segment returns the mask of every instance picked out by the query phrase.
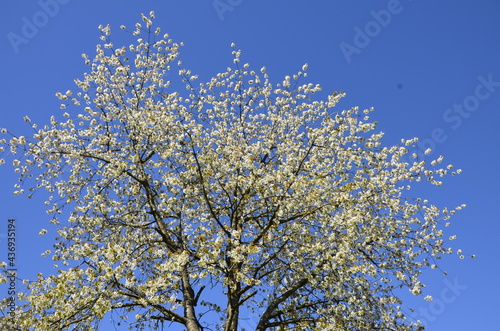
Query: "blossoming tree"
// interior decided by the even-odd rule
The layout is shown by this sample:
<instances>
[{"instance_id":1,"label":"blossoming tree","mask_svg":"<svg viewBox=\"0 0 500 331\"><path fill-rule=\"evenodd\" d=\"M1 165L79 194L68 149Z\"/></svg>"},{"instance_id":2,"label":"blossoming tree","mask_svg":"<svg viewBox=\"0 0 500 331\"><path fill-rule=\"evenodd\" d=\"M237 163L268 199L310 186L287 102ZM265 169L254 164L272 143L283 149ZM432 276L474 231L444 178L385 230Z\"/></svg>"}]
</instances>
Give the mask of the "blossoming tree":
<instances>
[{"instance_id":1,"label":"blossoming tree","mask_svg":"<svg viewBox=\"0 0 500 331\"><path fill-rule=\"evenodd\" d=\"M451 173L451 166L439 168L442 156L428 166L416 156L408 163L417 139L403 140L399 146L383 147L368 115L371 110L335 110L344 93L334 93L325 100L315 100L319 85L298 83L306 74L307 64L298 73L273 86L264 67L255 71L240 62L240 52L233 48L234 65L204 83L195 83L197 76L183 68L178 58L180 46L152 26L153 12L132 30L137 42L127 47L117 47L110 41L110 26L101 27L103 45L98 45L96 58L83 57L90 71L76 81L79 92L58 93L65 114L52 117L50 124L37 129L31 139L16 135L2 141L4 153L17 154L14 165L21 178L16 193L28 193L45 188L51 197L46 201L59 233L51 255L60 268L54 274L29 281L27 291L19 294L20 305L14 316L0 317L0 323L14 330L72 330L95 329L104 316L112 312L116 323L138 330L169 323L185 330L242 330L242 321L251 316L256 330L416 330L421 327L406 316L394 289L407 286L413 294L421 294L420 272L450 250L445 247L440 223L454 212L405 195L410 183L425 180L440 186L439 178ZM175 67L179 75L167 76Z\"/></svg>"}]
</instances>

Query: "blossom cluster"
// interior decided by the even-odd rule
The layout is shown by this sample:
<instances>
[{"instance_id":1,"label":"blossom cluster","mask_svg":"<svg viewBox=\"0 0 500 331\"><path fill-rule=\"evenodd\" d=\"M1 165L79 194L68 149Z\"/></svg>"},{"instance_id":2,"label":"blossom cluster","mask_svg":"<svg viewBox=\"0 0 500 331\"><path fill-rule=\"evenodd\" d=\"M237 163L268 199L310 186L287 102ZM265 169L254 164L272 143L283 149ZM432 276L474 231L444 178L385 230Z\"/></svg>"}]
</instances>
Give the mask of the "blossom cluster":
<instances>
[{"instance_id":1,"label":"blossom cluster","mask_svg":"<svg viewBox=\"0 0 500 331\"><path fill-rule=\"evenodd\" d=\"M316 98L321 86L302 82L307 76L308 65L274 85L265 68L255 69L241 61L241 51L233 47L234 65L205 82L196 83L199 77L183 67L178 55L182 43L176 43L152 25L153 12L131 32L136 40L130 46L116 47L110 39L111 26L101 26L102 40L93 58L82 55L90 70L75 81L78 92L56 93L65 112L40 129L33 123L34 136L1 139L2 149L16 155L12 165L20 177L15 194L32 193L43 188L48 192L47 209L59 231L53 253L47 252L58 265L55 275L39 276L20 297L25 302L15 320L0 317L0 321L24 330L34 326L39 330L92 327L111 310L136 329L142 329L160 320L184 324L189 331L208 321L197 320L195 309L219 313L227 330L237 330L238 310L261 310L257 330L285 327L301 330L419 329L418 323L406 319L394 289L404 286L418 296L426 286L420 282L419 274L448 252L441 227L456 210L441 209L425 200L408 198L411 183L425 181L440 187L442 177L461 172L449 166L440 167L443 157L430 161L430 167L416 156L411 163L405 162L418 138L403 140L399 145L385 146L368 109L336 110L344 92L330 94L325 101ZM214 290L223 286L228 307L221 307L201 292L209 285Z\"/></svg>"}]
</instances>

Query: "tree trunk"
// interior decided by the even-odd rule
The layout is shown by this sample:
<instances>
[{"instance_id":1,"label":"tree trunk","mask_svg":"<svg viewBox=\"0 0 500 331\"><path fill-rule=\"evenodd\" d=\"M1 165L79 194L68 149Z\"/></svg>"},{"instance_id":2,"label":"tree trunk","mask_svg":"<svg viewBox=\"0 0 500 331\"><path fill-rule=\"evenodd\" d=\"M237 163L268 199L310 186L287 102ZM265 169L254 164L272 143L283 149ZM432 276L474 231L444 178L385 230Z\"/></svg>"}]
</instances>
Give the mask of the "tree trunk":
<instances>
[{"instance_id":1,"label":"tree trunk","mask_svg":"<svg viewBox=\"0 0 500 331\"><path fill-rule=\"evenodd\" d=\"M182 287L184 302L184 313L186 320L186 325L187 331L200 331L201 329L198 321L196 315L194 306L195 304L195 299L194 290L193 290L189 280L189 272L185 266L182 272Z\"/></svg>"},{"instance_id":2,"label":"tree trunk","mask_svg":"<svg viewBox=\"0 0 500 331\"><path fill-rule=\"evenodd\" d=\"M239 298L235 293L238 293L240 289L238 285L238 288L234 289L229 289L228 293L228 297L227 312L226 321L224 331L237 331L238 326L239 314L239 304L238 306Z\"/></svg>"}]
</instances>

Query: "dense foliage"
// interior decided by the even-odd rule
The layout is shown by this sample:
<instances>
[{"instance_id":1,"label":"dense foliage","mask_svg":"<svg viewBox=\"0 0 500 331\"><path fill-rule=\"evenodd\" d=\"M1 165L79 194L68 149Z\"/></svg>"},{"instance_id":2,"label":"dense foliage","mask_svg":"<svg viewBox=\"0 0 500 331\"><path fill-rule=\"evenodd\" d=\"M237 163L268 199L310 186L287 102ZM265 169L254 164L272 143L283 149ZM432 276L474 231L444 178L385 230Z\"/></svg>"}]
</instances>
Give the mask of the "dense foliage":
<instances>
[{"instance_id":1,"label":"dense foliage","mask_svg":"<svg viewBox=\"0 0 500 331\"><path fill-rule=\"evenodd\" d=\"M421 292L420 272L446 252L441 226L455 210L440 209L424 200L406 198L411 182L425 181L440 186L440 178L450 173L451 166L439 168L442 156L428 164L413 153L418 139L402 140L401 145L384 147L367 110L335 110L344 93L334 93L325 100L315 100L319 85L298 83L307 75L305 69L273 86L264 67L255 71L239 60L241 52L233 47L234 64L205 83L196 83L197 76L183 68L178 58L180 46L152 26L153 12L131 32L137 40L128 47L117 47L110 41L110 26L101 27L103 44L98 46L95 58L84 57L90 71L76 81L79 91L56 94L63 102L64 115L52 117L50 124L38 129L32 137L14 136L2 140L4 152L15 154L14 166L21 179L16 192L29 194L44 188L52 196L46 201L59 233L53 252L48 253L58 265L54 275L39 275L20 296L22 303L14 317L4 316L0 321L12 329L61 330L97 329L98 322L113 310L116 322L139 330L167 323L189 330L242 330L242 320L252 315L255 330L417 330L420 326L405 317L394 288L405 287L418 296Z\"/></svg>"}]
</instances>

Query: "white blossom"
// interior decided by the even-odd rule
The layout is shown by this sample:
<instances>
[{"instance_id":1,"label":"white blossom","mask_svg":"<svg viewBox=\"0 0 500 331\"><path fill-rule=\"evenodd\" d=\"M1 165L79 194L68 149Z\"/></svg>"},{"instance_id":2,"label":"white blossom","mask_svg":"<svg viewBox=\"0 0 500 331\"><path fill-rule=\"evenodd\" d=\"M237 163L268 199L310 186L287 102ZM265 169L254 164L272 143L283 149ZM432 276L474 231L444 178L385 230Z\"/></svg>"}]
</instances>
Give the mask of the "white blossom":
<instances>
[{"instance_id":1,"label":"white blossom","mask_svg":"<svg viewBox=\"0 0 500 331\"><path fill-rule=\"evenodd\" d=\"M237 320L227 331L241 330L242 311L253 311L261 329L328 330L418 330L407 317L395 290L402 286L419 296L425 286L419 278L423 268L438 268L426 259L452 253L450 248L441 229L460 207L439 209L427 200L411 196L412 180L439 186L451 167L441 169L442 156L431 163L431 170L416 156L410 163L404 162L419 139L401 140L401 145L384 146L384 134L368 116L373 109L338 109L345 92L333 92L324 100L317 97L322 86L304 81L305 73L291 73L276 85L263 66L259 71L247 63L241 65L242 52L231 43L234 64L208 80L183 67L178 53L181 46L153 26L153 11L130 31L134 43L122 47L111 42L111 26L100 26L103 38L94 58L82 55L90 70L74 81L78 92L55 93L68 111L54 116L31 136L14 136L0 140L3 155L10 158L19 178L15 194L47 190L46 211L59 235L53 250L42 253L56 261L54 275L38 275L18 297L23 300L15 318L0 316L0 324L28 330L90 329L107 315L125 319L131 329L152 329L158 321L167 321L189 331L199 329L199 323L213 329L222 329L218 322L206 320L209 310L226 322ZM221 295L230 306L220 307Z\"/></svg>"}]
</instances>

